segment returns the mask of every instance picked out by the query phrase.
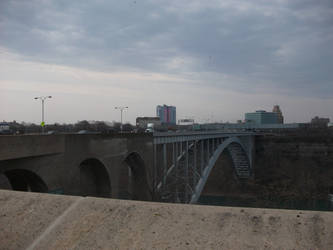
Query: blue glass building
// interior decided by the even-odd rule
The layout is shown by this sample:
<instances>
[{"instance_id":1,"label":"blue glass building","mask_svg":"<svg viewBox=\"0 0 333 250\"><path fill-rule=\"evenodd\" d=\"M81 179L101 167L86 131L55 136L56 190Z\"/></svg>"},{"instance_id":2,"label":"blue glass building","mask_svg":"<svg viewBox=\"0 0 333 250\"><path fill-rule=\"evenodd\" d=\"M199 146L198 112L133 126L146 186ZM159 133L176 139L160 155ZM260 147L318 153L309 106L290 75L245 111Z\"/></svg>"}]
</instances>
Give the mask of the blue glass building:
<instances>
[{"instance_id":1,"label":"blue glass building","mask_svg":"<svg viewBox=\"0 0 333 250\"><path fill-rule=\"evenodd\" d=\"M159 105L156 108L156 116L159 117L161 122L165 124L171 124L175 125L176 123L176 107L172 106L168 106L164 104L163 106Z\"/></svg>"},{"instance_id":2,"label":"blue glass building","mask_svg":"<svg viewBox=\"0 0 333 250\"><path fill-rule=\"evenodd\" d=\"M278 113L274 112L267 112L263 110L258 110L258 111L251 113L246 113L245 116L245 121L246 123L259 124L278 124L280 123L278 115Z\"/></svg>"}]
</instances>

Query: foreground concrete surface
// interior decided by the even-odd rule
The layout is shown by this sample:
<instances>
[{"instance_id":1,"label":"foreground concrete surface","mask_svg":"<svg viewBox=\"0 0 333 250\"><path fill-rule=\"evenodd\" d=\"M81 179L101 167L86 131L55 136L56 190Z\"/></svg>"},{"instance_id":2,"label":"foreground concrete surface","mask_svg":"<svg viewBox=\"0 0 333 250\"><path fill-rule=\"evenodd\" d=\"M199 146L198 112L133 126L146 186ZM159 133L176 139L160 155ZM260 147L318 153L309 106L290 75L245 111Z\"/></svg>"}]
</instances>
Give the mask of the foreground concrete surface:
<instances>
[{"instance_id":1,"label":"foreground concrete surface","mask_svg":"<svg viewBox=\"0 0 333 250\"><path fill-rule=\"evenodd\" d=\"M0 190L0 249L333 249L333 212L327 212L265 209L187 205L143 202L95 198L91 198L20 192Z\"/></svg>"}]
</instances>

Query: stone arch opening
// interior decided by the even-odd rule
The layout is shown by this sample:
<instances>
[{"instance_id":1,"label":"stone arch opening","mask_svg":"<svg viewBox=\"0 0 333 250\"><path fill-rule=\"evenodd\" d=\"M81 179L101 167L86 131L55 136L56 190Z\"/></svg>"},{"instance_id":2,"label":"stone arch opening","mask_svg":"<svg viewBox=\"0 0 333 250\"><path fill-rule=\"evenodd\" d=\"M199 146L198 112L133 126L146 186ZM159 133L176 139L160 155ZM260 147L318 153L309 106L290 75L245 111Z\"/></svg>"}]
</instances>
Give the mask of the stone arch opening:
<instances>
[{"instance_id":1,"label":"stone arch opening","mask_svg":"<svg viewBox=\"0 0 333 250\"><path fill-rule=\"evenodd\" d=\"M96 159L92 158L83 161L79 166L80 172L80 194L83 196L106 197L111 197L111 188L109 176L107 171L103 163Z\"/></svg>"},{"instance_id":2,"label":"stone arch opening","mask_svg":"<svg viewBox=\"0 0 333 250\"><path fill-rule=\"evenodd\" d=\"M13 190L18 191L39 192L44 193L48 192L48 188L44 181L36 174L33 172L28 170L20 169L16 169L12 170L9 170L4 173L5 175L8 179Z\"/></svg>"},{"instance_id":3,"label":"stone arch opening","mask_svg":"<svg viewBox=\"0 0 333 250\"><path fill-rule=\"evenodd\" d=\"M121 170L120 177L119 194L119 198L125 199L142 200L151 200L151 193L148 185L145 164L141 156L137 152L132 152L125 158L124 163L125 163Z\"/></svg>"},{"instance_id":4,"label":"stone arch opening","mask_svg":"<svg viewBox=\"0 0 333 250\"><path fill-rule=\"evenodd\" d=\"M10 183L8 178L2 173L0 173L0 189L3 189L12 190L12 187Z\"/></svg>"}]
</instances>

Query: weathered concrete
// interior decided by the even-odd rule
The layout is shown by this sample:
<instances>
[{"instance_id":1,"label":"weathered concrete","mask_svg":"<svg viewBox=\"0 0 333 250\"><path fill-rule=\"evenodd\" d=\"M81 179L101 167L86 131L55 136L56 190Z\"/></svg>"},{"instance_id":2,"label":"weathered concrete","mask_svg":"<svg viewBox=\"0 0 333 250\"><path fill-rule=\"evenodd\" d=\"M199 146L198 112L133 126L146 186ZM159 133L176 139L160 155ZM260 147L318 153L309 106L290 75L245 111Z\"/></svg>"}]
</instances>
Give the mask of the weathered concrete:
<instances>
[{"instance_id":1,"label":"weathered concrete","mask_svg":"<svg viewBox=\"0 0 333 250\"><path fill-rule=\"evenodd\" d=\"M118 134L112 135L92 134L61 134L59 135L46 135L0 136L0 143L0 188L7 190L9 181L14 190L59 193L74 195L151 200L152 190L153 143L151 134Z\"/></svg>"},{"instance_id":2,"label":"weathered concrete","mask_svg":"<svg viewBox=\"0 0 333 250\"><path fill-rule=\"evenodd\" d=\"M7 249L333 249L333 212L300 211L206 206L154 203L95 198L89 198L8 191L1 190L0 195L0 249Z\"/></svg>"},{"instance_id":3,"label":"weathered concrete","mask_svg":"<svg viewBox=\"0 0 333 250\"><path fill-rule=\"evenodd\" d=\"M34 135L36 136L28 135L25 136L1 136L0 145L1 150L0 153L0 160L18 159L18 158L39 156L60 153L64 152L65 146L65 135Z\"/></svg>"}]
</instances>

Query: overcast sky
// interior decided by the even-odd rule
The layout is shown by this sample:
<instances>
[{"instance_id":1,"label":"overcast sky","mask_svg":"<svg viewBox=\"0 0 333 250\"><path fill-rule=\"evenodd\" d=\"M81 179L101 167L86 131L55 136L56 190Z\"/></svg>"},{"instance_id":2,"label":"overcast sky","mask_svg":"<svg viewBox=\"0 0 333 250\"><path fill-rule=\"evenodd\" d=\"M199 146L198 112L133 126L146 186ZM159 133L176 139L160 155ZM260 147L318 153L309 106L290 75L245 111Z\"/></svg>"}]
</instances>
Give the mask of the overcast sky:
<instances>
[{"instance_id":1,"label":"overcast sky","mask_svg":"<svg viewBox=\"0 0 333 250\"><path fill-rule=\"evenodd\" d=\"M75 122L79 120L119 120L120 115L114 106L129 106L124 120L134 123L136 116L154 116L157 104L173 105L177 107L177 119L193 117L198 122L214 121L233 122L244 117L244 113L262 109L271 111L274 104L279 104L287 122L306 122L316 115L333 119L333 0L255 0L251 1L231 0L216 1L150 0L121 1L99 0L92 1L74 0L53 1L43 0L0 0L0 120L13 120L39 123L41 118L41 103L32 98L43 95L53 95L52 99L46 101L46 123L63 122Z\"/></svg>"}]
</instances>

